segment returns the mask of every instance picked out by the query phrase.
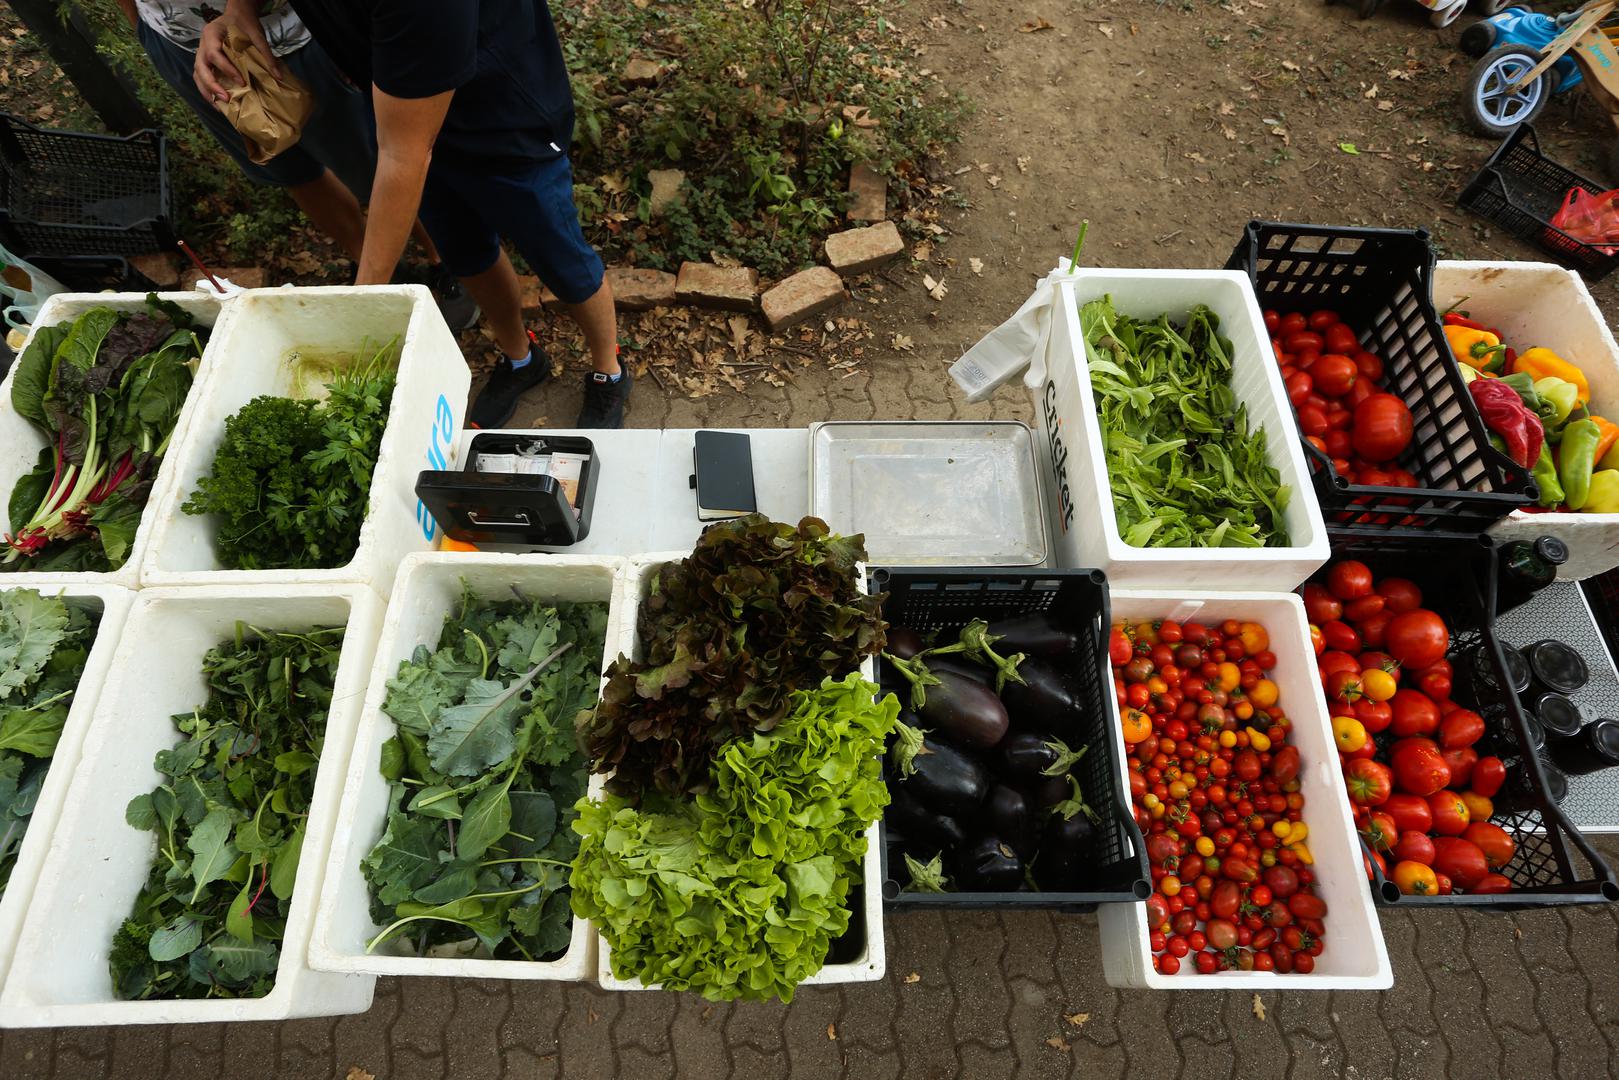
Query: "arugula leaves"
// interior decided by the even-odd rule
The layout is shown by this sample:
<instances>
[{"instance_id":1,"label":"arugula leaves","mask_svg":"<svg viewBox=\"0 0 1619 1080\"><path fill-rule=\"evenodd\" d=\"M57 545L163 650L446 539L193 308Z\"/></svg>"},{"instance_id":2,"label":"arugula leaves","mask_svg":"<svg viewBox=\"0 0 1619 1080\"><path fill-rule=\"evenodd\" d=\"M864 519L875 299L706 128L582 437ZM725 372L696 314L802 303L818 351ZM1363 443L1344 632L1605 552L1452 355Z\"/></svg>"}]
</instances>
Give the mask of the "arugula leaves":
<instances>
[{"instance_id":1,"label":"arugula leaves","mask_svg":"<svg viewBox=\"0 0 1619 1080\"><path fill-rule=\"evenodd\" d=\"M211 694L198 710L172 718L185 740L157 754L153 765L169 779L150 793L134 798L125 810L128 825L156 835L158 852L147 882L114 939L109 968L115 992L122 999L260 997L271 991L294 887L343 637L342 627L297 632L262 632L238 624L235 638L210 650L202 660Z\"/></svg>"},{"instance_id":2,"label":"arugula leaves","mask_svg":"<svg viewBox=\"0 0 1619 1080\"><path fill-rule=\"evenodd\" d=\"M786 715L777 726L730 741L712 763L710 791L687 803L650 793L638 807L611 793L599 803L581 800L573 827L582 838L570 880L574 914L595 921L611 946L615 976L701 992L711 1000L792 998L796 986L823 966L832 942L850 927L849 893L866 850L866 831L889 801L878 758L900 712L894 695L875 700L878 688L856 674L790 695Z\"/></svg>"},{"instance_id":3,"label":"arugula leaves","mask_svg":"<svg viewBox=\"0 0 1619 1080\"><path fill-rule=\"evenodd\" d=\"M1245 405L1239 405L1231 385L1231 343L1218 335L1218 317L1204 304L1193 308L1183 328L1171 324L1166 314L1149 321L1118 314L1108 296L1081 306L1080 323L1087 347L1088 367L1103 433L1108 474L1119 531L1124 542L1139 547L1287 546L1288 537L1282 514L1290 494L1267 455L1265 430L1250 430Z\"/></svg>"},{"instance_id":4,"label":"arugula leaves","mask_svg":"<svg viewBox=\"0 0 1619 1080\"><path fill-rule=\"evenodd\" d=\"M99 621L98 616L79 603L58 597L47 598L31 588L0 591L0 895L3 895L58 742Z\"/></svg>"},{"instance_id":5,"label":"arugula leaves","mask_svg":"<svg viewBox=\"0 0 1619 1080\"><path fill-rule=\"evenodd\" d=\"M12 390L13 406L48 438L33 470L16 481L7 503L11 529L0 571L109 571L125 564L156 472L190 388L206 335L180 307L149 294L145 309L125 316L107 307L92 308L67 325L39 329L19 360Z\"/></svg>"},{"instance_id":6,"label":"arugula leaves","mask_svg":"<svg viewBox=\"0 0 1619 1080\"><path fill-rule=\"evenodd\" d=\"M327 386L328 396L321 402L266 396L255 398L226 421L224 436L211 470L181 509L192 515L210 514L219 518L215 541L222 564L237 569L302 569L339 567L353 557L368 510L370 485L393 395L398 354L395 342L387 344L357 369L340 374Z\"/></svg>"},{"instance_id":7,"label":"arugula leaves","mask_svg":"<svg viewBox=\"0 0 1619 1080\"><path fill-rule=\"evenodd\" d=\"M883 648L886 629L879 597L862 595L856 585L855 565L866 557L862 537L833 536L824 522L807 516L795 528L755 514L708 528L689 557L662 567L640 615L639 633L646 652L646 662L614 661L596 713L580 730L595 771L613 773L609 787L632 802L653 789L675 797L707 788L710 762L725 741L753 730L769 730L786 714L790 692L857 668L863 657Z\"/></svg>"},{"instance_id":8,"label":"arugula leaves","mask_svg":"<svg viewBox=\"0 0 1619 1080\"><path fill-rule=\"evenodd\" d=\"M465 590L458 610L446 618L436 650L421 645L390 682L383 709L397 724L397 735L382 747L380 769L391 785L385 834L361 862L371 893L372 921L384 928L369 945L423 954L435 948L470 949L498 959L550 960L567 950L571 928L566 870L579 845L569 828L587 776L574 731L575 719L595 704L604 647L607 605L594 603L552 605L523 599L484 603Z\"/></svg>"}]
</instances>

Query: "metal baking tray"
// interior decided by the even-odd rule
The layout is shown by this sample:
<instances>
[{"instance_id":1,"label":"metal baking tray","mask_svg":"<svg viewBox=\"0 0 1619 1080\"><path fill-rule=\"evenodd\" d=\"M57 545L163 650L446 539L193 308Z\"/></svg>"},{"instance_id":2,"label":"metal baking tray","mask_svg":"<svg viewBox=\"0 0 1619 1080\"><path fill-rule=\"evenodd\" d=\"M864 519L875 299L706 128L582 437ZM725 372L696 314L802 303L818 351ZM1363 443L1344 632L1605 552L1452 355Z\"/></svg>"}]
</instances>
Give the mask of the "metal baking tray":
<instances>
[{"instance_id":1,"label":"metal baking tray","mask_svg":"<svg viewBox=\"0 0 1619 1080\"><path fill-rule=\"evenodd\" d=\"M1019 422L894 422L821 422L809 426L811 511L840 533L863 533L870 563L913 566L1040 566L1047 560L1048 542L1029 426Z\"/></svg>"}]
</instances>

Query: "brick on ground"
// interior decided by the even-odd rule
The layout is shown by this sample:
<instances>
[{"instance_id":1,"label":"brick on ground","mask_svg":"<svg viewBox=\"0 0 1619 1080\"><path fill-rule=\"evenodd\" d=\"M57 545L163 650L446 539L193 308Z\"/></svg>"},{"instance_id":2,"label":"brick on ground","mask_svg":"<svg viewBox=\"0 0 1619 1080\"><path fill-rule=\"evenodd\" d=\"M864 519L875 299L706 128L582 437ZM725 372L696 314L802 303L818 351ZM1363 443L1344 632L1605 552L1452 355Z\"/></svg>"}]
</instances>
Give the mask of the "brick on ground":
<instances>
[{"instance_id":1,"label":"brick on ground","mask_svg":"<svg viewBox=\"0 0 1619 1080\"><path fill-rule=\"evenodd\" d=\"M519 275L519 283L522 309L525 314L532 315L544 309L551 309L561 306L561 302L535 275Z\"/></svg>"},{"instance_id":2,"label":"brick on ground","mask_svg":"<svg viewBox=\"0 0 1619 1080\"><path fill-rule=\"evenodd\" d=\"M894 222L884 221L875 225L848 230L830 235L825 242L826 257L833 269L843 276L853 276L877 269L904 251L904 243Z\"/></svg>"},{"instance_id":3,"label":"brick on ground","mask_svg":"<svg viewBox=\"0 0 1619 1080\"><path fill-rule=\"evenodd\" d=\"M159 289L174 289L180 284L179 261L173 256L163 251L129 257L130 266L151 281Z\"/></svg>"},{"instance_id":4,"label":"brick on ground","mask_svg":"<svg viewBox=\"0 0 1619 1080\"><path fill-rule=\"evenodd\" d=\"M214 267L213 272L216 277L227 280L238 288L247 289L263 288L266 284L266 274L262 267Z\"/></svg>"},{"instance_id":5,"label":"brick on ground","mask_svg":"<svg viewBox=\"0 0 1619 1080\"><path fill-rule=\"evenodd\" d=\"M681 265L677 278L676 297L680 302L700 307L742 311L754 311L758 292L758 273L750 268L730 268L709 264L686 262Z\"/></svg>"},{"instance_id":6,"label":"brick on ground","mask_svg":"<svg viewBox=\"0 0 1619 1080\"><path fill-rule=\"evenodd\" d=\"M677 277L673 274L652 269L626 268L611 268L605 273L617 307L622 310L637 311L648 310L655 307L671 305L675 302Z\"/></svg>"},{"instance_id":7,"label":"brick on ground","mask_svg":"<svg viewBox=\"0 0 1619 1080\"><path fill-rule=\"evenodd\" d=\"M864 162L857 162L851 165L848 188L851 198L846 215L850 221L875 222L886 219L886 197L887 179Z\"/></svg>"},{"instance_id":8,"label":"brick on ground","mask_svg":"<svg viewBox=\"0 0 1619 1080\"><path fill-rule=\"evenodd\" d=\"M837 273L827 267L812 267L783 280L766 292L761 299L761 307L770 329L774 331L789 327L819 314L841 303L846 297L842 281Z\"/></svg>"}]
</instances>

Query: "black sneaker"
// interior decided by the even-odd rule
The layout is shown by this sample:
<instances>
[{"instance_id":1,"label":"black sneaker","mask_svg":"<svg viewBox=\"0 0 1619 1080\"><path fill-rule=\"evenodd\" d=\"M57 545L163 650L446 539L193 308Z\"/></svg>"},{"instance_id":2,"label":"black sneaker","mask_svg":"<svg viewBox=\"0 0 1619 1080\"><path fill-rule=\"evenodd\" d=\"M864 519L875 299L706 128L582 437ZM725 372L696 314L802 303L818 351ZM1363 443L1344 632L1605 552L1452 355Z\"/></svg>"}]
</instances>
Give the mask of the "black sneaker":
<instances>
[{"instance_id":1,"label":"black sneaker","mask_svg":"<svg viewBox=\"0 0 1619 1080\"><path fill-rule=\"evenodd\" d=\"M552 372L550 358L535 344L531 352L532 360L521 368L513 368L510 361L503 356L473 403L468 414L468 426L486 430L502 427L512 416L522 394L547 380Z\"/></svg>"},{"instance_id":2,"label":"black sneaker","mask_svg":"<svg viewBox=\"0 0 1619 1080\"><path fill-rule=\"evenodd\" d=\"M583 404L575 426L581 429L617 429L623 426L624 410L632 387L632 378L627 368L621 367L621 376L616 382L601 372L590 372L586 378Z\"/></svg>"},{"instance_id":3,"label":"black sneaker","mask_svg":"<svg viewBox=\"0 0 1619 1080\"><path fill-rule=\"evenodd\" d=\"M426 283L432 291L439 310L452 332L459 332L475 326L481 314L479 306L457 278L440 263L428 268Z\"/></svg>"}]
</instances>

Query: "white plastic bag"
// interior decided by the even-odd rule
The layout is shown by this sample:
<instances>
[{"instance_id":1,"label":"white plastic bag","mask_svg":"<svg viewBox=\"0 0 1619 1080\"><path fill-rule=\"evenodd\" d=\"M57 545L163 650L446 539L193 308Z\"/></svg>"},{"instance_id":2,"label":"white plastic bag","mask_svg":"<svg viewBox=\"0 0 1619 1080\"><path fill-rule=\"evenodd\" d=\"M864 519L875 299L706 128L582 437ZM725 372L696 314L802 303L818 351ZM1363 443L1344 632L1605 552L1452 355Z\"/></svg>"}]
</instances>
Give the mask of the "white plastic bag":
<instances>
[{"instance_id":1,"label":"white plastic bag","mask_svg":"<svg viewBox=\"0 0 1619 1080\"><path fill-rule=\"evenodd\" d=\"M30 325L46 299L51 295L67 291L64 286L28 263L14 256L0 245L0 294L9 299L10 303L4 313L5 322L18 329Z\"/></svg>"},{"instance_id":2,"label":"white plastic bag","mask_svg":"<svg viewBox=\"0 0 1619 1080\"><path fill-rule=\"evenodd\" d=\"M1057 295L1056 282L1069 274L1069 261L1063 258L1057 268L1040 281L1027 301L1008 319L984 337L951 366L949 373L971 402L984 400L997 388L1025 369L1024 384L1032 389L1041 386L1045 379L1045 358L1051 327L1052 307Z\"/></svg>"}]
</instances>

